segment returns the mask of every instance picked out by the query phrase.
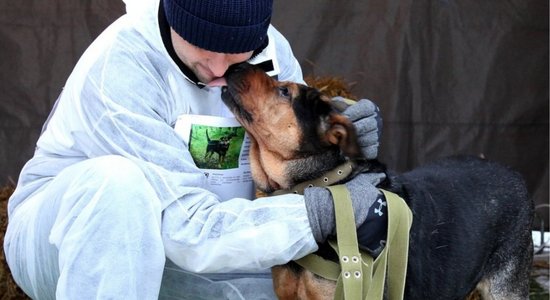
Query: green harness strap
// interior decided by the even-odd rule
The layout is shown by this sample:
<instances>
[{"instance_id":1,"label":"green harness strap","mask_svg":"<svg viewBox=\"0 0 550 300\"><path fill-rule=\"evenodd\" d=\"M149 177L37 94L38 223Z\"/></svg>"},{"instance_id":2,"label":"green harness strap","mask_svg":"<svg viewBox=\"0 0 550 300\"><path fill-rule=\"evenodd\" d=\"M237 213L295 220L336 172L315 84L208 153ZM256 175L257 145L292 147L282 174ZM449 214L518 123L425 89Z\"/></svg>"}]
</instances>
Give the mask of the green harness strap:
<instances>
[{"instance_id":1,"label":"green harness strap","mask_svg":"<svg viewBox=\"0 0 550 300\"><path fill-rule=\"evenodd\" d=\"M328 241L339 256L340 264L326 260L314 254L309 255L296 261L299 265L320 276L337 282L335 294L335 299L357 300L361 299L378 300L383 298L386 276L388 281L388 299L394 300L403 299L404 287L406 274L408 253L409 232L412 221L412 213L405 202L396 194L383 190L388 206L388 231L386 245L376 260L366 253L359 251L356 233L355 220L349 192L344 185L326 187L332 192L335 207L337 242Z\"/></svg>"},{"instance_id":2,"label":"green harness strap","mask_svg":"<svg viewBox=\"0 0 550 300\"><path fill-rule=\"evenodd\" d=\"M359 250L353 209L348 189L343 185L336 185L327 187L332 194L334 201L334 205L336 220L336 228L337 244L335 250L339 257L339 261L341 268L341 273L337 281L336 296L340 299L362 299L363 291L363 278L369 274L364 273L361 257Z\"/></svg>"}]
</instances>

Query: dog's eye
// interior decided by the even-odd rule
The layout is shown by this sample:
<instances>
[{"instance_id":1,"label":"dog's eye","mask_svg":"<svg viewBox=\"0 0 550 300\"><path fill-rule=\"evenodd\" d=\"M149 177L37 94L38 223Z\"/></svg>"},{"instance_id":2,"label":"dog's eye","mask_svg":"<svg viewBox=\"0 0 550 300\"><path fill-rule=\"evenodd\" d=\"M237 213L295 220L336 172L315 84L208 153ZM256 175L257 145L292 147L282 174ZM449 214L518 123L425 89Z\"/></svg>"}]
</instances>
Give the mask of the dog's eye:
<instances>
[{"instance_id":1,"label":"dog's eye","mask_svg":"<svg viewBox=\"0 0 550 300\"><path fill-rule=\"evenodd\" d=\"M279 92L279 94L282 98L283 97L290 99L290 96L291 98L290 92L288 88L284 86L282 86L278 88Z\"/></svg>"}]
</instances>

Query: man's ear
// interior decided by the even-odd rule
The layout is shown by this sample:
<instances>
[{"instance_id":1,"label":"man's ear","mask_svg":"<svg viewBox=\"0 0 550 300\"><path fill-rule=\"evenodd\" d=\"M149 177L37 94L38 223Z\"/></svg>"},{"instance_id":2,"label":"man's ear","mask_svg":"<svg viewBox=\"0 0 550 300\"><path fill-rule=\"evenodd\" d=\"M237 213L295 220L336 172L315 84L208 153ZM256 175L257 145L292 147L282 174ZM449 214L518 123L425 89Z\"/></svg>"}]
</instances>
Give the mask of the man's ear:
<instances>
[{"instance_id":1,"label":"man's ear","mask_svg":"<svg viewBox=\"0 0 550 300\"><path fill-rule=\"evenodd\" d=\"M355 128L353 124L348 118L343 115L335 113L331 113L328 120L329 124L329 129L326 131L325 136L326 140L331 144L338 145L342 153L347 157L354 159L363 157L360 147L358 143L357 136Z\"/></svg>"}]
</instances>

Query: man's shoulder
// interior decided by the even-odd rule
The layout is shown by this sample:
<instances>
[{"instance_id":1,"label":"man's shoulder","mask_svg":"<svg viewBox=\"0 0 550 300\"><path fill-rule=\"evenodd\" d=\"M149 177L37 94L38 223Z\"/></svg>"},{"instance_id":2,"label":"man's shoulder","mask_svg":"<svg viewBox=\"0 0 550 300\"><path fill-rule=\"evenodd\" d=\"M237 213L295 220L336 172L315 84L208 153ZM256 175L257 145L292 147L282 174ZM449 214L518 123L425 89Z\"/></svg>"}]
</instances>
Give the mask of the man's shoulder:
<instances>
[{"instance_id":1,"label":"man's shoulder","mask_svg":"<svg viewBox=\"0 0 550 300\"><path fill-rule=\"evenodd\" d=\"M287 44L288 44L288 42L284 35L274 26L271 24L268 29L268 37L276 43L280 43L283 42Z\"/></svg>"}]
</instances>

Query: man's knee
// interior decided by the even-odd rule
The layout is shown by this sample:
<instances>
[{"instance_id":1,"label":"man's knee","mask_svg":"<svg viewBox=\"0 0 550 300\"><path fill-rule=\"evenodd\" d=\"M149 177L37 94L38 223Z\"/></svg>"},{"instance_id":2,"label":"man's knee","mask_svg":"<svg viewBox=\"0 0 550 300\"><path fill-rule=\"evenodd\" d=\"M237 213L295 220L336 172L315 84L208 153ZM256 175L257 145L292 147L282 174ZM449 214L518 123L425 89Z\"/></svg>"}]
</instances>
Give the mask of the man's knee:
<instances>
[{"instance_id":1,"label":"man's knee","mask_svg":"<svg viewBox=\"0 0 550 300\"><path fill-rule=\"evenodd\" d=\"M130 159L116 155L108 155L90 159L86 162L87 166L87 172L90 180L109 181L113 184L118 184L126 186L140 183L145 180L144 173L138 165Z\"/></svg>"},{"instance_id":2,"label":"man's knee","mask_svg":"<svg viewBox=\"0 0 550 300\"><path fill-rule=\"evenodd\" d=\"M55 192L58 188L63 194L58 201L59 207L49 237L49 241L61 250L72 252L82 244L92 243L90 247L96 247L95 240L120 242L126 238L131 240L136 236L143 236L150 235L152 240L156 237L160 242L160 227L161 209L154 190L137 164L128 159L118 156L105 156L91 159L80 166L76 173L61 175L66 178L55 178L66 180L68 175L80 175L78 179L71 181L69 185L60 184L49 192ZM64 243L68 237L70 241L78 241L78 243ZM121 242L131 248L131 241ZM158 232L154 232L156 227L159 227ZM131 232L127 232L128 228L132 228Z\"/></svg>"},{"instance_id":3,"label":"man's knee","mask_svg":"<svg viewBox=\"0 0 550 300\"><path fill-rule=\"evenodd\" d=\"M93 198L104 199L110 207L118 206L122 209L128 209L133 207L148 206L152 209L156 209L157 197L154 189L138 164L130 159L121 156L113 155L109 155L90 159L87 163L86 169L79 180L78 184L83 189L83 193L89 194L94 193Z\"/></svg>"}]
</instances>

